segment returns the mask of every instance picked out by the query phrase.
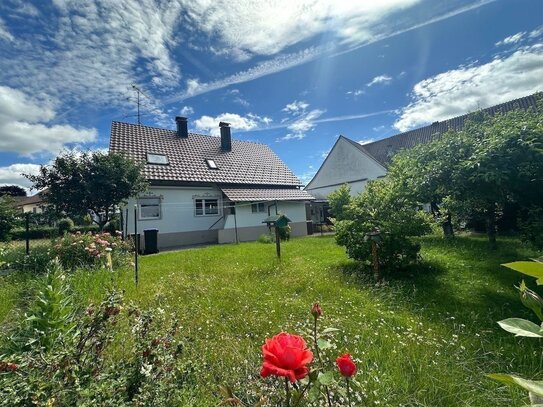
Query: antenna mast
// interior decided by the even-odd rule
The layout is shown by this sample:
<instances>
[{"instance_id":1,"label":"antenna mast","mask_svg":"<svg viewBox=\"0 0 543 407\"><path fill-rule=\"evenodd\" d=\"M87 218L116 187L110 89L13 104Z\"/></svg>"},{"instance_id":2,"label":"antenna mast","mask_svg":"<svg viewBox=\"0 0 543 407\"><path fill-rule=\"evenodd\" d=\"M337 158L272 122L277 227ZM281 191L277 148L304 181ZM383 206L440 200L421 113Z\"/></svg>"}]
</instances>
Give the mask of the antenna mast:
<instances>
[{"instance_id":1,"label":"antenna mast","mask_svg":"<svg viewBox=\"0 0 543 407\"><path fill-rule=\"evenodd\" d=\"M140 106L141 104L140 99L140 95L146 96L144 92L134 84L132 84L132 89L136 92L137 98L137 102L136 100L137 106L137 124L140 125L141 125L141 119Z\"/></svg>"}]
</instances>

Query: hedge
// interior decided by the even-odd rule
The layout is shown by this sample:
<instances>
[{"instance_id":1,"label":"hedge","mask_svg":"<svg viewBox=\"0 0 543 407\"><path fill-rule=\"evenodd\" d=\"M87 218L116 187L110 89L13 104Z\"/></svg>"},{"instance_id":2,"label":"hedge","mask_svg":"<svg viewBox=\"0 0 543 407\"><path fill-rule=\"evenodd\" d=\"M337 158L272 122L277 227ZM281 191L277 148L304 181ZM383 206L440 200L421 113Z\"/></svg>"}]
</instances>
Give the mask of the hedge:
<instances>
[{"instance_id":1,"label":"hedge","mask_svg":"<svg viewBox=\"0 0 543 407\"><path fill-rule=\"evenodd\" d=\"M29 239L49 239L53 238L58 237L59 234L58 227L31 227L29 230ZM23 228L18 228L10 231L11 238L14 240L26 240L26 230ZM88 226L75 226L70 232L75 232L79 231L83 233L88 232L97 232L100 228L96 225L92 225Z\"/></svg>"}]
</instances>

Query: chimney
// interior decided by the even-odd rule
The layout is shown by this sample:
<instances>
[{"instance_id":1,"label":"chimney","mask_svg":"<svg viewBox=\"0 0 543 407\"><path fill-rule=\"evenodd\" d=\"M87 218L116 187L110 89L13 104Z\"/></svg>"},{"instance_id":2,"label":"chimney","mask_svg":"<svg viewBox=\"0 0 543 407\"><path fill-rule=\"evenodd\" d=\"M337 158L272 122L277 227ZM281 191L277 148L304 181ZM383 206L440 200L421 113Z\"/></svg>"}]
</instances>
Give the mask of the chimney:
<instances>
[{"instance_id":1,"label":"chimney","mask_svg":"<svg viewBox=\"0 0 543 407\"><path fill-rule=\"evenodd\" d=\"M180 138L188 138L188 131L187 118L185 117L176 116L175 120L177 125L177 136Z\"/></svg>"},{"instance_id":2,"label":"chimney","mask_svg":"<svg viewBox=\"0 0 543 407\"><path fill-rule=\"evenodd\" d=\"M231 133L230 124L225 122L220 122L219 124L221 136L221 147L222 151L228 152L232 150L231 141Z\"/></svg>"}]
</instances>

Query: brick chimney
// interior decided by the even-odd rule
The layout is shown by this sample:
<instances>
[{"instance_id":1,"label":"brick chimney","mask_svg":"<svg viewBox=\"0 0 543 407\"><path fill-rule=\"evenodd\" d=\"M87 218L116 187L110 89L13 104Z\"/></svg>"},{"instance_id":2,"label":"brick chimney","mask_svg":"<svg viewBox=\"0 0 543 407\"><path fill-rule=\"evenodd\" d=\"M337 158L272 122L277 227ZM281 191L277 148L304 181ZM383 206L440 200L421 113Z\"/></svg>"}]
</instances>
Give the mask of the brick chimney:
<instances>
[{"instance_id":1,"label":"brick chimney","mask_svg":"<svg viewBox=\"0 0 543 407\"><path fill-rule=\"evenodd\" d=\"M231 134L230 124L225 122L221 122L219 123L221 138L221 150L227 152L231 151L232 149Z\"/></svg>"},{"instance_id":2,"label":"brick chimney","mask_svg":"<svg viewBox=\"0 0 543 407\"><path fill-rule=\"evenodd\" d=\"M177 126L177 136L180 138L188 138L188 127L187 118L178 116L175 119Z\"/></svg>"}]
</instances>

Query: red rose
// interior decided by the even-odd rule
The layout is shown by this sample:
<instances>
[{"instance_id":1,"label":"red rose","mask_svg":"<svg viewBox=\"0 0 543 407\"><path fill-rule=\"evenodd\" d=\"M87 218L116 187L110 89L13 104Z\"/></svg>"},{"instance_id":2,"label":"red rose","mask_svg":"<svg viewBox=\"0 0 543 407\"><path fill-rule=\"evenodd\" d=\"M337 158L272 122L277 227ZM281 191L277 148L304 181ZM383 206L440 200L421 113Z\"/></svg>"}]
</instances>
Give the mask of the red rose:
<instances>
[{"instance_id":1,"label":"red rose","mask_svg":"<svg viewBox=\"0 0 543 407\"><path fill-rule=\"evenodd\" d=\"M271 375L277 376L286 377L292 382L304 378L309 372L307 365L313 360L313 353L307 347L306 343L302 337L285 333L281 333L270 339L266 339L266 343L262 346L263 358L263 365L260 373L262 377L267 377Z\"/></svg>"},{"instance_id":2,"label":"red rose","mask_svg":"<svg viewBox=\"0 0 543 407\"><path fill-rule=\"evenodd\" d=\"M347 377L351 377L355 375L357 370L356 364L354 363L350 354L344 354L336 359L336 364L342 376Z\"/></svg>"},{"instance_id":3,"label":"red rose","mask_svg":"<svg viewBox=\"0 0 543 407\"><path fill-rule=\"evenodd\" d=\"M311 310L311 314L316 318L320 317L322 315L322 311L319 303L314 303Z\"/></svg>"}]
</instances>

